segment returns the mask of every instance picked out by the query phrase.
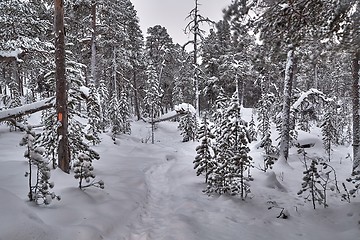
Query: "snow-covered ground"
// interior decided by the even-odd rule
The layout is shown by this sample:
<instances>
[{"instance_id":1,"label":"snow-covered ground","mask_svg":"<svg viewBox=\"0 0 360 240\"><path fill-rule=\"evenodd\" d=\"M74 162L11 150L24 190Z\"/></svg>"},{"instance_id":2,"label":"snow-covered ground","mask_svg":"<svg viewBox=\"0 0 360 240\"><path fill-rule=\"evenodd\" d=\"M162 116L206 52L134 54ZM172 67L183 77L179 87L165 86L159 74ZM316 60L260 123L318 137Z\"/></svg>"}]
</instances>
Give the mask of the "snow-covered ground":
<instances>
[{"instance_id":1,"label":"snow-covered ground","mask_svg":"<svg viewBox=\"0 0 360 240\"><path fill-rule=\"evenodd\" d=\"M117 240L217 240L221 239L264 240L350 240L358 239L360 235L360 196L349 203L341 201L340 194L329 192L328 198L329 208L318 206L316 210L297 193L300 189L304 167L295 148L291 149L289 167L276 165L274 172L264 173L256 168L252 169L254 180L251 184L251 193L245 201L229 196L207 196L201 192L205 187L203 177L197 177L193 168L193 162L197 142L182 143L182 138L177 130L177 122L160 122L155 134L156 144L150 144L150 125L141 121L132 123L132 135L119 136L115 145L109 135L102 135L102 143L94 148L101 154L101 160L94 162L97 179L105 181L105 189L91 188L80 190L74 177L58 170L52 171L52 179L55 183L54 191L63 198L47 206L37 206L27 201L27 178L23 177L28 167L27 162L23 155L25 148L18 145L23 133L17 132L10 132L5 125L0 125L0 240L19 240L24 239L51 240L98 240L102 239ZM345 156L352 151L350 147L338 147L334 150L331 165L336 168L339 185L348 177L351 170L351 160ZM307 151L310 156L323 156L320 133L309 134L300 133L300 140L314 142L315 146ZM256 148L257 144L250 144L256 167L262 163L262 150ZM277 218L283 207L290 215L287 219Z\"/></svg>"}]
</instances>

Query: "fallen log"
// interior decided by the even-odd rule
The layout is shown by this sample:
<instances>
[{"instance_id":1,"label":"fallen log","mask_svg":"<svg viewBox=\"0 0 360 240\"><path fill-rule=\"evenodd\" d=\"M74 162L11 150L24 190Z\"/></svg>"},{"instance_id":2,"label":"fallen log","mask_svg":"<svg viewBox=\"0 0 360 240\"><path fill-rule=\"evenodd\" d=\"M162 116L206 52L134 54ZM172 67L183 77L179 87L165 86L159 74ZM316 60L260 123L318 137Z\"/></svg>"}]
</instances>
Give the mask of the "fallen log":
<instances>
[{"instance_id":1,"label":"fallen log","mask_svg":"<svg viewBox=\"0 0 360 240\"><path fill-rule=\"evenodd\" d=\"M40 111L48 109L55 106L55 99L56 98L52 97L40 101L24 105L19 107L8 109L1 111L0 112L0 122L5 121L12 119L15 119L24 115L31 114Z\"/></svg>"}]
</instances>

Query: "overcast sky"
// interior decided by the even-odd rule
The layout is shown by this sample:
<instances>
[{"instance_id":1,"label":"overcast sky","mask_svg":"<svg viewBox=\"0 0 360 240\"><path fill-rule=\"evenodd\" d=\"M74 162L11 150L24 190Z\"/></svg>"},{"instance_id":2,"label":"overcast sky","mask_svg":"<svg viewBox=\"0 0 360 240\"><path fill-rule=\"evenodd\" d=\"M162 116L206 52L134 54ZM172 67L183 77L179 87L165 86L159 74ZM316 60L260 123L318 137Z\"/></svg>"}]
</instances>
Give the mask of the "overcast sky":
<instances>
[{"instance_id":1,"label":"overcast sky","mask_svg":"<svg viewBox=\"0 0 360 240\"><path fill-rule=\"evenodd\" d=\"M160 25L167 28L169 34L172 38L174 43L178 43L183 44L187 42L187 36L185 35L183 30L188 22L185 18L187 17L189 13L194 7L194 0L131 0L137 11L138 16L140 20L140 25L144 35L146 36L146 32L147 28L157 25ZM199 9L202 16L207 17L214 21L222 20L222 9L231 3L231 0L199 0L200 5Z\"/></svg>"}]
</instances>

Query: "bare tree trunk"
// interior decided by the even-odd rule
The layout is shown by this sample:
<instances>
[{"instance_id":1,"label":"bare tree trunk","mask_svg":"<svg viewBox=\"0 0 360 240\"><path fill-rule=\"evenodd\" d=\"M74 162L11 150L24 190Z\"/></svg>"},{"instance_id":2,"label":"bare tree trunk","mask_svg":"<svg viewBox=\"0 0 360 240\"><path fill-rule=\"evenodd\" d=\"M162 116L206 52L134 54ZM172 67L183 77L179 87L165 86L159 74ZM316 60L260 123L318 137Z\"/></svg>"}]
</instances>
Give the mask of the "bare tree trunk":
<instances>
[{"instance_id":1,"label":"bare tree trunk","mask_svg":"<svg viewBox=\"0 0 360 240\"><path fill-rule=\"evenodd\" d=\"M198 20L198 0L195 0L195 4L194 21L194 47L193 58L195 70L194 69L194 74L195 94L195 101L196 101L195 105L198 118L200 115L200 99L198 71L198 64L197 60L198 56L197 55L198 51L197 47L198 43L199 25Z\"/></svg>"},{"instance_id":2,"label":"bare tree trunk","mask_svg":"<svg viewBox=\"0 0 360 240\"><path fill-rule=\"evenodd\" d=\"M96 2L93 0L92 1L92 5L91 9L92 17L92 29L91 48L91 75L90 84L95 84L97 87L98 85L96 77Z\"/></svg>"},{"instance_id":3,"label":"bare tree trunk","mask_svg":"<svg viewBox=\"0 0 360 240\"><path fill-rule=\"evenodd\" d=\"M353 173L360 171L360 116L359 109L360 111L359 98L359 72L360 68L359 64L360 56L360 50L357 50L353 56L352 61L352 67L353 85L352 89L353 97L352 95L353 109L353 170L352 168Z\"/></svg>"},{"instance_id":4,"label":"bare tree trunk","mask_svg":"<svg viewBox=\"0 0 360 240\"><path fill-rule=\"evenodd\" d=\"M136 69L134 69L133 72L133 83L134 97L134 101L135 113L137 117L137 120L140 120L141 118L139 103L138 94L137 80L136 77L137 79L136 73Z\"/></svg>"},{"instance_id":5,"label":"bare tree trunk","mask_svg":"<svg viewBox=\"0 0 360 240\"><path fill-rule=\"evenodd\" d=\"M68 139L68 120L67 97L67 84L65 76L65 41L64 18L64 5L63 0L55 0L55 22L54 20L55 28L55 60L56 68L55 72L56 86L56 105L57 117L60 124L58 128L59 143L58 144L58 164L61 170L69 174L70 166L70 153Z\"/></svg>"},{"instance_id":6,"label":"bare tree trunk","mask_svg":"<svg viewBox=\"0 0 360 240\"><path fill-rule=\"evenodd\" d=\"M285 73L283 102L282 119L281 135L280 146L280 152L279 161L283 161L287 162L289 153L290 131L291 115L290 117L291 100L292 86L293 82L294 70L294 47L291 45L288 51Z\"/></svg>"}]
</instances>

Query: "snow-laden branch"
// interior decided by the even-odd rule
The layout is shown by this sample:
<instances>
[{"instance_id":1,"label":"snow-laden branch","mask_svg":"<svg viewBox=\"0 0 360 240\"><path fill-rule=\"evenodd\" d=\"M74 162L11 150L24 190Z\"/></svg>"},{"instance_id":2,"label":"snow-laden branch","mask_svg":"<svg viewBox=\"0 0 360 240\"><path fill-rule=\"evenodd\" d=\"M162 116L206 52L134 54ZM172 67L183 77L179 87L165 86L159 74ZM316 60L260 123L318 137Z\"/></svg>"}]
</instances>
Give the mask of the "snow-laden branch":
<instances>
[{"instance_id":1,"label":"snow-laden branch","mask_svg":"<svg viewBox=\"0 0 360 240\"><path fill-rule=\"evenodd\" d=\"M0 62L2 61L9 62L14 61L21 62L24 61L20 58L23 58L26 52L21 49L15 49L17 50L9 51L0 51Z\"/></svg>"},{"instance_id":2,"label":"snow-laden branch","mask_svg":"<svg viewBox=\"0 0 360 240\"><path fill-rule=\"evenodd\" d=\"M307 91L302 93L301 95L295 102L291 107L292 110L299 111L299 108L305 100L309 98L308 97L312 95L313 96L317 96L321 98L324 102L332 101L332 99L326 97L326 95L322 92L317 89L312 88Z\"/></svg>"},{"instance_id":3,"label":"snow-laden branch","mask_svg":"<svg viewBox=\"0 0 360 240\"><path fill-rule=\"evenodd\" d=\"M175 106L173 111L171 111L155 119L142 119L146 122L152 123L156 123L173 119L177 117L183 116L189 113L194 114L196 114L196 111L194 107L190 104L186 103L183 103Z\"/></svg>"},{"instance_id":4,"label":"snow-laden branch","mask_svg":"<svg viewBox=\"0 0 360 240\"><path fill-rule=\"evenodd\" d=\"M50 108L54 106L55 102L55 98L51 97L40 101L24 105L19 107L8 109L1 111L0 112L0 122L19 117L24 115L33 113Z\"/></svg>"}]
</instances>

